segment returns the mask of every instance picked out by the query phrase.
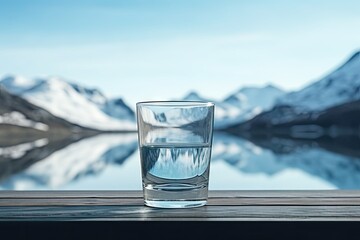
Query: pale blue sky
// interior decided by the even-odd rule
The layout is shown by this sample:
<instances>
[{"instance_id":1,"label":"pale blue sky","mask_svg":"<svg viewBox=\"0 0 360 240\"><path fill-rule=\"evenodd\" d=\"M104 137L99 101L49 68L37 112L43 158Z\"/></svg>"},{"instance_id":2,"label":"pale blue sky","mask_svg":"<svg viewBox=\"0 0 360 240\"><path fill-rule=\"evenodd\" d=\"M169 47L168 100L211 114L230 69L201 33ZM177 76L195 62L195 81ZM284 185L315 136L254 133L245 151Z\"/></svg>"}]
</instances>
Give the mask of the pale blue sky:
<instances>
[{"instance_id":1,"label":"pale blue sky","mask_svg":"<svg viewBox=\"0 0 360 240\"><path fill-rule=\"evenodd\" d=\"M137 101L180 98L193 88L208 98L220 99L246 85L261 85L272 83L287 90L295 90L321 77L342 63L355 51L360 49L360 1L308 1L276 1L182 0L120 1L116 0L56 1L0 0L0 77L10 74L16 74L31 78L42 76L61 76L84 85L101 89L109 97L122 96L132 105Z\"/></svg>"}]
</instances>

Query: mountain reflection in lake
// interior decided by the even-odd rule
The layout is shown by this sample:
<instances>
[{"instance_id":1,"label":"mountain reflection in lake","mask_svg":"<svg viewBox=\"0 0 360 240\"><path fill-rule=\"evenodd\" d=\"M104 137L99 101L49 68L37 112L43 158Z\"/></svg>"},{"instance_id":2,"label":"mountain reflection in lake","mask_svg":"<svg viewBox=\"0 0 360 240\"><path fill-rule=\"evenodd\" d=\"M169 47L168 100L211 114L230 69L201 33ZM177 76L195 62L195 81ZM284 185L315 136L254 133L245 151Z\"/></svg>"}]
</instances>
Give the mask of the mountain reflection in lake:
<instances>
[{"instance_id":1,"label":"mountain reflection in lake","mask_svg":"<svg viewBox=\"0 0 360 240\"><path fill-rule=\"evenodd\" d=\"M223 133L215 133L212 154L212 159L210 173L210 190L232 190L253 189L262 190L291 189L295 190L304 189L360 189L360 160L359 139L341 139L337 141L330 139L324 139L320 141L310 140L300 140L275 137L257 137L247 136L243 138L237 137ZM104 134L82 139L69 139L54 141L43 139L11 146L0 146L0 189L9 190L141 190L141 175L136 132L127 134Z\"/></svg>"}]
</instances>

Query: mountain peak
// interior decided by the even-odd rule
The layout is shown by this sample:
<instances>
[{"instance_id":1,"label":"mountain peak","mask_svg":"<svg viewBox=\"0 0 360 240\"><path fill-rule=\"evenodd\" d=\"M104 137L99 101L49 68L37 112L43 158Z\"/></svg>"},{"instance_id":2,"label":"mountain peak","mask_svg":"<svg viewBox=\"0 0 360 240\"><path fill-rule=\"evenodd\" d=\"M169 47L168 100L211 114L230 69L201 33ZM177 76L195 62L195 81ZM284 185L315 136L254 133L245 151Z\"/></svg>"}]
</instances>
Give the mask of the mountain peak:
<instances>
[{"instance_id":1,"label":"mountain peak","mask_svg":"<svg viewBox=\"0 0 360 240\"><path fill-rule=\"evenodd\" d=\"M281 90L281 89L273 84L270 83L266 85L262 88L267 89L272 89Z\"/></svg>"},{"instance_id":2,"label":"mountain peak","mask_svg":"<svg viewBox=\"0 0 360 240\"><path fill-rule=\"evenodd\" d=\"M233 94L224 99L224 102L228 103L234 106L240 107L244 109L254 109L259 107L263 110L270 109L268 108L272 107L276 99L284 95L284 91L278 88L271 84L259 87L255 86L251 86L243 87Z\"/></svg>"},{"instance_id":3,"label":"mountain peak","mask_svg":"<svg viewBox=\"0 0 360 240\"><path fill-rule=\"evenodd\" d=\"M42 92L51 90L54 91L65 90L71 88L70 84L66 81L60 78L56 77L51 77L49 78L39 78L33 81L33 84L29 85L25 90L24 88L24 93L28 94L36 92ZM15 86L17 86L16 83Z\"/></svg>"},{"instance_id":4,"label":"mountain peak","mask_svg":"<svg viewBox=\"0 0 360 240\"><path fill-rule=\"evenodd\" d=\"M247 86L243 87L238 90L239 93L243 92L252 91L259 91L266 90L264 91L268 90L273 91L271 90L279 91L283 92L283 90L282 90L278 87L270 83L268 84L267 84L263 86Z\"/></svg>"},{"instance_id":5,"label":"mountain peak","mask_svg":"<svg viewBox=\"0 0 360 240\"><path fill-rule=\"evenodd\" d=\"M349 71L349 68L354 68L359 69L360 65L360 49L359 51L355 51L349 58L336 69L335 70L334 72L341 71L343 71L343 69L346 69L345 72Z\"/></svg>"},{"instance_id":6,"label":"mountain peak","mask_svg":"<svg viewBox=\"0 0 360 240\"><path fill-rule=\"evenodd\" d=\"M22 76L18 75L9 75L5 77L4 77L2 81L0 82L9 82L16 83L18 85L29 85L32 81Z\"/></svg>"},{"instance_id":7,"label":"mountain peak","mask_svg":"<svg viewBox=\"0 0 360 240\"><path fill-rule=\"evenodd\" d=\"M33 86L37 83L37 80L29 79L19 75L9 75L5 77L0 81L0 84L4 86L8 91L15 94L19 94L27 90Z\"/></svg>"},{"instance_id":8,"label":"mountain peak","mask_svg":"<svg viewBox=\"0 0 360 240\"><path fill-rule=\"evenodd\" d=\"M183 99L183 100L192 101L201 101L205 99L199 95L196 91L190 91Z\"/></svg>"},{"instance_id":9,"label":"mountain peak","mask_svg":"<svg viewBox=\"0 0 360 240\"><path fill-rule=\"evenodd\" d=\"M105 103L106 103L107 99L105 95L98 89L96 88L92 88L84 87L76 83L70 83L70 84L75 91L84 96L89 100L97 104L101 105Z\"/></svg>"},{"instance_id":10,"label":"mountain peak","mask_svg":"<svg viewBox=\"0 0 360 240\"><path fill-rule=\"evenodd\" d=\"M344 66L345 65L348 64L348 63L356 61L360 61L360 50L356 52L345 62Z\"/></svg>"},{"instance_id":11,"label":"mountain peak","mask_svg":"<svg viewBox=\"0 0 360 240\"><path fill-rule=\"evenodd\" d=\"M58 77L51 77L47 79L44 79L44 83L45 81L47 85L55 87L62 87L69 86L69 83L66 81Z\"/></svg>"}]
</instances>

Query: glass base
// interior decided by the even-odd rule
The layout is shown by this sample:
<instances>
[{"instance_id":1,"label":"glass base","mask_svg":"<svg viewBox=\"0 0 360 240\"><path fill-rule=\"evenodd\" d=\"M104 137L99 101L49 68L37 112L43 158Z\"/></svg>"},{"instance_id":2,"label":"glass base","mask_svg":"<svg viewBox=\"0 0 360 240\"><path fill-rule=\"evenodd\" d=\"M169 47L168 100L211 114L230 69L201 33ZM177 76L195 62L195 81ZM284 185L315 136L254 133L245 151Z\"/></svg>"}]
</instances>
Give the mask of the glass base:
<instances>
[{"instance_id":1,"label":"glass base","mask_svg":"<svg viewBox=\"0 0 360 240\"><path fill-rule=\"evenodd\" d=\"M206 205L207 201L206 200L200 201L157 201L145 200L144 202L146 206L158 208L189 208L200 207Z\"/></svg>"},{"instance_id":2,"label":"glass base","mask_svg":"<svg viewBox=\"0 0 360 240\"><path fill-rule=\"evenodd\" d=\"M206 184L199 185L187 184L183 184L175 183L171 184L149 184L144 187L144 202L146 206L161 208L188 208L199 207L203 206L207 203L208 189Z\"/></svg>"}]
</instances>

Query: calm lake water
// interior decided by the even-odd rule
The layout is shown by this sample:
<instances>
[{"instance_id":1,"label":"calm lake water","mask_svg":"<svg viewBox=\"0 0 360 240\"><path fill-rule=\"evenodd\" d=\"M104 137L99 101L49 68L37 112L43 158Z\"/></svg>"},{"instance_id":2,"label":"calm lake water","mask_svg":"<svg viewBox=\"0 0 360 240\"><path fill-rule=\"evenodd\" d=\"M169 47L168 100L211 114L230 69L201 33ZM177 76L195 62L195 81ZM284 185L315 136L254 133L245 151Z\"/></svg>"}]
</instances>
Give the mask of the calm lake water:
<instances>
[{"instance_id":1,"label":"calm lake water","mask_svg":"<svg viewBox=\"0 0 360 240\"><path fill-rule=\"evenodd\" d=\"M319 141L290 139L274 137L258 138L250 137L246 139L219 132L214 135L210 173L210 190L253 190L348 189L360 189L360 158L359 139L326 139ZM105 134L79 140L71 139L59 141L51 141L43 139L11 146L0 146L0 189L5 190L141 190L141 179L140 164L136 133L129 134Z\"/></svg>"}]
</instances>

